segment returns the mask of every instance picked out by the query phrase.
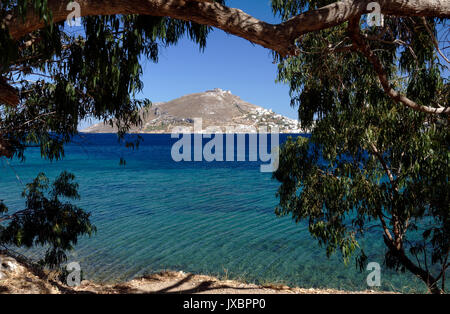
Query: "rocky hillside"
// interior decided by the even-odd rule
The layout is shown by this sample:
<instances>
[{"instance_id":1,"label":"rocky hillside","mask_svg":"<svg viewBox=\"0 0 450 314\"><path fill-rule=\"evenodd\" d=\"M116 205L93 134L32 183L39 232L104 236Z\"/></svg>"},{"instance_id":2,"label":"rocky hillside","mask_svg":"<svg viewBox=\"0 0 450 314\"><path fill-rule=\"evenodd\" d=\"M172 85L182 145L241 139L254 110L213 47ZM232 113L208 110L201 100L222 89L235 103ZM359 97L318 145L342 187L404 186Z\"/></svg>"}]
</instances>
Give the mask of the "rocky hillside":
<instances>
[{"instance_id":1,"label":"rocky hillside","mask_svg":"<svg viewBox=\"0 0 450 314\"><path fill-rule=\"evenodd\" d=\"M174 127L187 127L194 133L194 118L202 118L202 131L211 126L220 127L223 133L253 133L261 127L266 126L269 130L274 127L278 127L281 133L302 133L297 121L277 114L272 111L254 105L244 101L239 97L234 95L229 91L225 91L221 89L215 89L200 93L190 94L174 100L164 103L153 104L152 108L140 110L144 122L141 127L131 128L130 133L171 133ZM107 124L99 123L82 130L82 132L91 133L114 133L116 130ZM231 126L235 131L230 131Z\"/></svg>"}]
</instances>

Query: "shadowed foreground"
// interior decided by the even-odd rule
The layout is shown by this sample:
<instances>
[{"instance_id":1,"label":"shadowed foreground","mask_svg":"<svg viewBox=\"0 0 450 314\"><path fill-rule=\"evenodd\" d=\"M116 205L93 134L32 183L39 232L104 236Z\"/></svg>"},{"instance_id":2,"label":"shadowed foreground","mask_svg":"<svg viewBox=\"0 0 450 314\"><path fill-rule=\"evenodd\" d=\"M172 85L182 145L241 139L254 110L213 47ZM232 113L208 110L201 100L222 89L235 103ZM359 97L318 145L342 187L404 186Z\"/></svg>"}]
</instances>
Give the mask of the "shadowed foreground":
<instances>
[{"instance_id":1,"label":"shadowed foreground","mask_svg":"<svg viewBox=\"0 0 450 314\"><path fill-rule=\"evenodd\" d=\"M161 294L244 294L338 294L367 293L378 293L374 291L353 292L328 289L315 289L293 288L282 285L263 285L248 284L230 280L220 280L214 277L202 275L197 275L181 272L168 271L150 275L119 284L98 284L88 281L82 281L81 285L75 288L69 287L56 279L56 275L44 272L37 267L31 266L19 258L17 259L0 252L1 267L0 278L0 293L14 294L130 294L152 293Z\"/></svg>"}]
</instances>

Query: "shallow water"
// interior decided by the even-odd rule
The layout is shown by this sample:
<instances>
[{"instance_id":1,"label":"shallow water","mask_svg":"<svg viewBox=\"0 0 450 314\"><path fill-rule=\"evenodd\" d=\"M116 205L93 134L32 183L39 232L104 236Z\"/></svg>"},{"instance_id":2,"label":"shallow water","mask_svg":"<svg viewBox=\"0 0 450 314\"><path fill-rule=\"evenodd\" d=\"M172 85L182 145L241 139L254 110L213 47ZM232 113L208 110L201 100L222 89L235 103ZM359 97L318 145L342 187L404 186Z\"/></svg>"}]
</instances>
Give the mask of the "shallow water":
<instances>
[{"instance_id":1,"label":"shallow water","mask_svg":"<svg viewBox=\"0 0 450 314\"><path fill-rule=\"evenodd\" d=\"M99 230L92 238L81 238L74 252L69 254L69 261L78 261L81 265L85 279L107 282L127 280L143 274L167 269L215 275L258 283L278 283L306 287L322 287L344 289L367 289L366 277L369 271L361 273L357 270L353 261L346 267L337 255L327 259L325 252L309 234L306 223L295 224L289 217L277 218L273 211L278 202L275 196L278 184L269 173L260 173L258 162L173 162L170 152L173 141L168 135L144 135L144 141L136 152L117 144L116 135L106 135L84 135L66 148L65 160L51 163L40 158L39 149L28 149L25 164L14 160L9 167L4 160L0 172L0 196L11 209L24 206L20 194L23 188L16 176L24 183L28 182L40 172L45 172L51 180L63 170L73 171L80 186L81 200L77 203L84 209L92 213L92 220ZM362 243L371 262L378 262L382 265L381 290L412 291L425 291L423 284L409 274L397 274L385 269L381 263L384 249L379 231L368 234ZM126 159L126 166L119 166L120 157ZM33 250L25 253L34 257L38 254Z\"/></svg>"}]
</instances>

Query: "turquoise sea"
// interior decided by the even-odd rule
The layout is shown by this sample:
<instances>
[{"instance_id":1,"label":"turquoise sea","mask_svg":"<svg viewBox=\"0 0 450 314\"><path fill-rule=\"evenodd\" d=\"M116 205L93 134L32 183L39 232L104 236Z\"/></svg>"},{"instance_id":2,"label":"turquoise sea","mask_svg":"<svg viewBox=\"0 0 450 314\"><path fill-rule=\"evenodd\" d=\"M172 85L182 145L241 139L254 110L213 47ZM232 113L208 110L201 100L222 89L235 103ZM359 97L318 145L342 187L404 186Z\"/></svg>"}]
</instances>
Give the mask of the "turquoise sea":
<instances>
[{"instance_id":1,"label":"turquoise sea","mask_svg":"<svg viewBox=\"0 0 450 314\"><path fill-rule=\"evenodd\" d=\"M98 230L94 237L81 239L73 252L69 253L69 261L80 262L85 279L103 282L116 282L162 270L180 270L259 283L281 283L293 286L309 287L322 287L355 290L368 289L366 278L370 271L360 273L352 260L346 267L337 254L328 260L324 251L310 235L306 223L295 224L290 217L278 217L273 213L277 203L276 192L278 184L269 173L260 173L259 162L174 162L171 157L171 147L175 140L168 135L143 135L144 140L137 150L128 149L118 143L115 134L91 135L83 134L66 147L65 157L62 161L52 162L41 159L39 148L28 148L25 162L3 160L0 169L0 196L11 209L21 209L24 203L20 195L24 185L42 171L52 180L64 169L75 174L80 187L81 200L77 203L92 215L92 219ZM384 247L379 231L373 231L361 242L368 254L369 261L381 263L381 289L408 292L425 292L424 285L410 274L399 274L386 270L382 263ZM21 251L31 257L38 257L39 251ZM118 165L121 158L125 158L126 166ZM282 142L287 136L281 136Z\"/></svg>"}]
</instances>

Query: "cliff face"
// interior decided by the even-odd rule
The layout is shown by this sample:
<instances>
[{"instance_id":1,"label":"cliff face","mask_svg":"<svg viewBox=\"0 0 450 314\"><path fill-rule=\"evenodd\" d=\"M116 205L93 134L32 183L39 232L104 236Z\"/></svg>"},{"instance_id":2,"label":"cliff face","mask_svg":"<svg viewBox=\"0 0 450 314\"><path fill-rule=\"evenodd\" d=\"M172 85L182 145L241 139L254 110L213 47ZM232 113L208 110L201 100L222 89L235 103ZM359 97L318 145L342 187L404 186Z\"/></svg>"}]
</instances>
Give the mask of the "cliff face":
<instances>
[{"instance_id":1,"label":"cliff face","mask_svg":"<svg viewBox=\"0 0 450 314\"><path fill-rule=\"evenodd\" d=\"M223 133L252 133L264 126L270 129L274 127L278 127L280 132L285 133L302 133L297 121L277 114L269 110L254 105L244 101L239 97L234 95L229 91L225 91L221 89L215 89L200 93L191 94L165 103L154 104L150 109L141 109L141 116L144 124L140 127L135 127L130 130L130 133L171 133L174 127L183 127L188 128L190 132L194 132L194 119L201 118L203 133L206 128L213 126L219 127ZM116 132L115 128L103 123L99 123L85 129L81 132L90 133L112 133Z\"/></svg>"}]
</instances>

